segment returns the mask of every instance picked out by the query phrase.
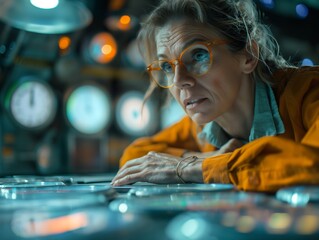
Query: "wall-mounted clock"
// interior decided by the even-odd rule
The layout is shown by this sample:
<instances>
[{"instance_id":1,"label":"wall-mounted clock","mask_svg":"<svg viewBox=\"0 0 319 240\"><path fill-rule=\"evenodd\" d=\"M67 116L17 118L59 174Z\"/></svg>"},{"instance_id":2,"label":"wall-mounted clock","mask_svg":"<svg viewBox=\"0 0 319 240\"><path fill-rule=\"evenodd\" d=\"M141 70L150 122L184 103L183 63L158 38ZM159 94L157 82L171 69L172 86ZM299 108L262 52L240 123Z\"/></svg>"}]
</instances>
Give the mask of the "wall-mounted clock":
<instances>
[{"instance_id":1,"label":"wall-mounted clock","mask_svg":"<svg viewBox=\"0 0 319 240\"><path fill-rule=\"evenodd\" d=\"M57 101L54 93L50 86L45 82L33 76L28 76L21 79L21 80L14 84L10 87L5 95L5 102L6 108L12 118L17 125L25 129L30 130L37 130L42 129L48 126L53 121L57 111Z\"/></svg>"},{"instance_id":2,"label":"wall-mounted clock","mask_svg":"<svg viewBox=\"0 0 319 240\"><path fill-rule=\"evenodd\" d=\"M73 128L80 133L85 134L95 134L99 133L106 128L109 124L111 120L111 101L109 95L106 90L97 85L91 84L83 84L81 85L70 89L66 95L65 102L65 114L68 121Z\"/></svg>"}]
</instances>

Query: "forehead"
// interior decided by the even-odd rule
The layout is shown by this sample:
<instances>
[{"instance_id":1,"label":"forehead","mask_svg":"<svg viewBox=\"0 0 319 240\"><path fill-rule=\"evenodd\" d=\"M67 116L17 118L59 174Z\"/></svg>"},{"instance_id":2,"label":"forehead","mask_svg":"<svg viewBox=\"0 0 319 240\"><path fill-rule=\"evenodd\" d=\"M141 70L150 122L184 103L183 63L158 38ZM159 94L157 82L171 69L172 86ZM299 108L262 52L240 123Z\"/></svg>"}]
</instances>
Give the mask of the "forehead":
<instances>
[{"instance_id":1,"label":"forehead","mask_svg":"<svg viewBox=\"0 0 319 240\"><path fill-rule=\"evenodd\" d=\"M155 37L157 54L160 55L166 55L170 54L179 53L186 47L191 44L197 41L203 41L210 40L215 38L219 38L216 30L212 27L205 25L197 23L192 22L188 20L174 20L176 21L171 21L164 26L157 30Z\"/></svg>"}]
</instances>

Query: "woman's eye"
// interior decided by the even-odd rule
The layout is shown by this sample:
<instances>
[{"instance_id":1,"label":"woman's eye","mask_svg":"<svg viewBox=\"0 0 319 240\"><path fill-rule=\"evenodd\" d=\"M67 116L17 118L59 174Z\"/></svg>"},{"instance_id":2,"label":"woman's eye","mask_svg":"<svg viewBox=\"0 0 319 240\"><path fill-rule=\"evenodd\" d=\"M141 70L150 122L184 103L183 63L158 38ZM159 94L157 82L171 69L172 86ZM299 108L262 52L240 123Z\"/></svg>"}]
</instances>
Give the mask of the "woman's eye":
<instances>
[{"instance_id":1,"label":"woman's eye","mask_svg":"<svg viewBox=\"0 0 319 240\"><path fill-rule=\"evenodd\" d=\"M210 59L209 52L207 50L203 49L195 49L193 52L192 57L193 61L200 62L209 62L209 57Z\"/></svg>"},{"instance_id":2,"label":"woman's eye","mask_svg":"<svg viewBox=\"0 0 319 240\"><path fill-rule=\"evenodd\" d=\"M167 73L171 73L173 70L171 64L167 62L162 62L160 65L160 67L163 71Z\"/></svg>"}]
</instances>

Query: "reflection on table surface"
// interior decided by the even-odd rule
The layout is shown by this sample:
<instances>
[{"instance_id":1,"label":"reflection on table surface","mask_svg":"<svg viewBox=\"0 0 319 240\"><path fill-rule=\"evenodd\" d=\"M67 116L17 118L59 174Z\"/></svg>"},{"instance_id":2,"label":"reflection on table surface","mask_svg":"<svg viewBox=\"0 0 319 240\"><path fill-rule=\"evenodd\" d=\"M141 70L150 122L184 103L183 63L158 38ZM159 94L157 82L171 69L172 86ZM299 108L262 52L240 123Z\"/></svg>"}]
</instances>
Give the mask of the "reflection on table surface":
<instances>
[{"instance_id":1,"label":"reflection on table surface","mask_svg":"<svg viewBox=\"0 0 319 240\"><path fill-rule=\"evenodd\" d=\"M319 186L293 186L281 189L275 194L267 194L238 191L232 184L168 184L160 185L144 183L113 187L110 183L115 174L100 174L96 175L27 176L12 176L0 178L0 219L1 239L109 239L170 239L174 240L195 239L228 239L232 240L251 239L319 239Z\"/></svg>"}]
</instances>

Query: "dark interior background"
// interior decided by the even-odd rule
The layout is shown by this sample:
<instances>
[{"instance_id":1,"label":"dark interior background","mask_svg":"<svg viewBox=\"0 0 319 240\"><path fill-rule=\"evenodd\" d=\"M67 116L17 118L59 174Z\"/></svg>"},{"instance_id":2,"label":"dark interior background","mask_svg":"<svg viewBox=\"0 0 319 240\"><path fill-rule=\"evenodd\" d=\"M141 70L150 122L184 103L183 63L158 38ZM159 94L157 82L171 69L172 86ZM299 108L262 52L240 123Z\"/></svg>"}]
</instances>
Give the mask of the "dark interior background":
<instances>
[{"instance_id":1,"label":"dark interior background","mask_svg":"<svg viewBox=\"0 0 319 240\"><path fill-rule=\"evenodd\" d=\"M92 14L92 19L89 24L76 30L62 33L42 33L32 32L13 26L3 17L6 13L0 10L0 88L1 94L0 117L0 175L17 174L71 174L113 172L118 169L118 161L125 147L131 142L138 137L152 134L178 119L183 115L173 103L171 113L159 107L162 100L160 92L156 93L152 100L152 123L150 127L137 133L131 133L122 129L120 121L116 118L116 107L122 95L131 91L142 93L147 89L149 81L144 71L144 67L134 46L134 40L138 31L140 22L147 13L157 4L158 0L79 0ZM280 45L282 54L293 63L299 65L319 65L319 0L255 0L256 4L262 13L262 17L272 30ZM10 115L10 95L16 85L20 83L25 76L31 76L44 82L52 89L57 103L57 109L53 119L48 126L40 129L28 129L18 124ZM93 134L87 134L77 131L68 121L65 110L65 105L70 92L80 85L88 83L103 87L104 91L109 95L111 104L110 121L101 131ZM114 58L107 62L100 62L96 60L96 52L90 48L95 36L101 32L111 34L117 43L117 52ZM117 24L122 15L127 15L131 17L131 23L125 26ZM59 43L64 36L72 42L65 48L60 48ZM23 0L12 1L18 9ZM1 0L0 5L4 6L8 1ZM28 14L27 10L23 10L24 14Z\"/></svg>"}]
</instances>

